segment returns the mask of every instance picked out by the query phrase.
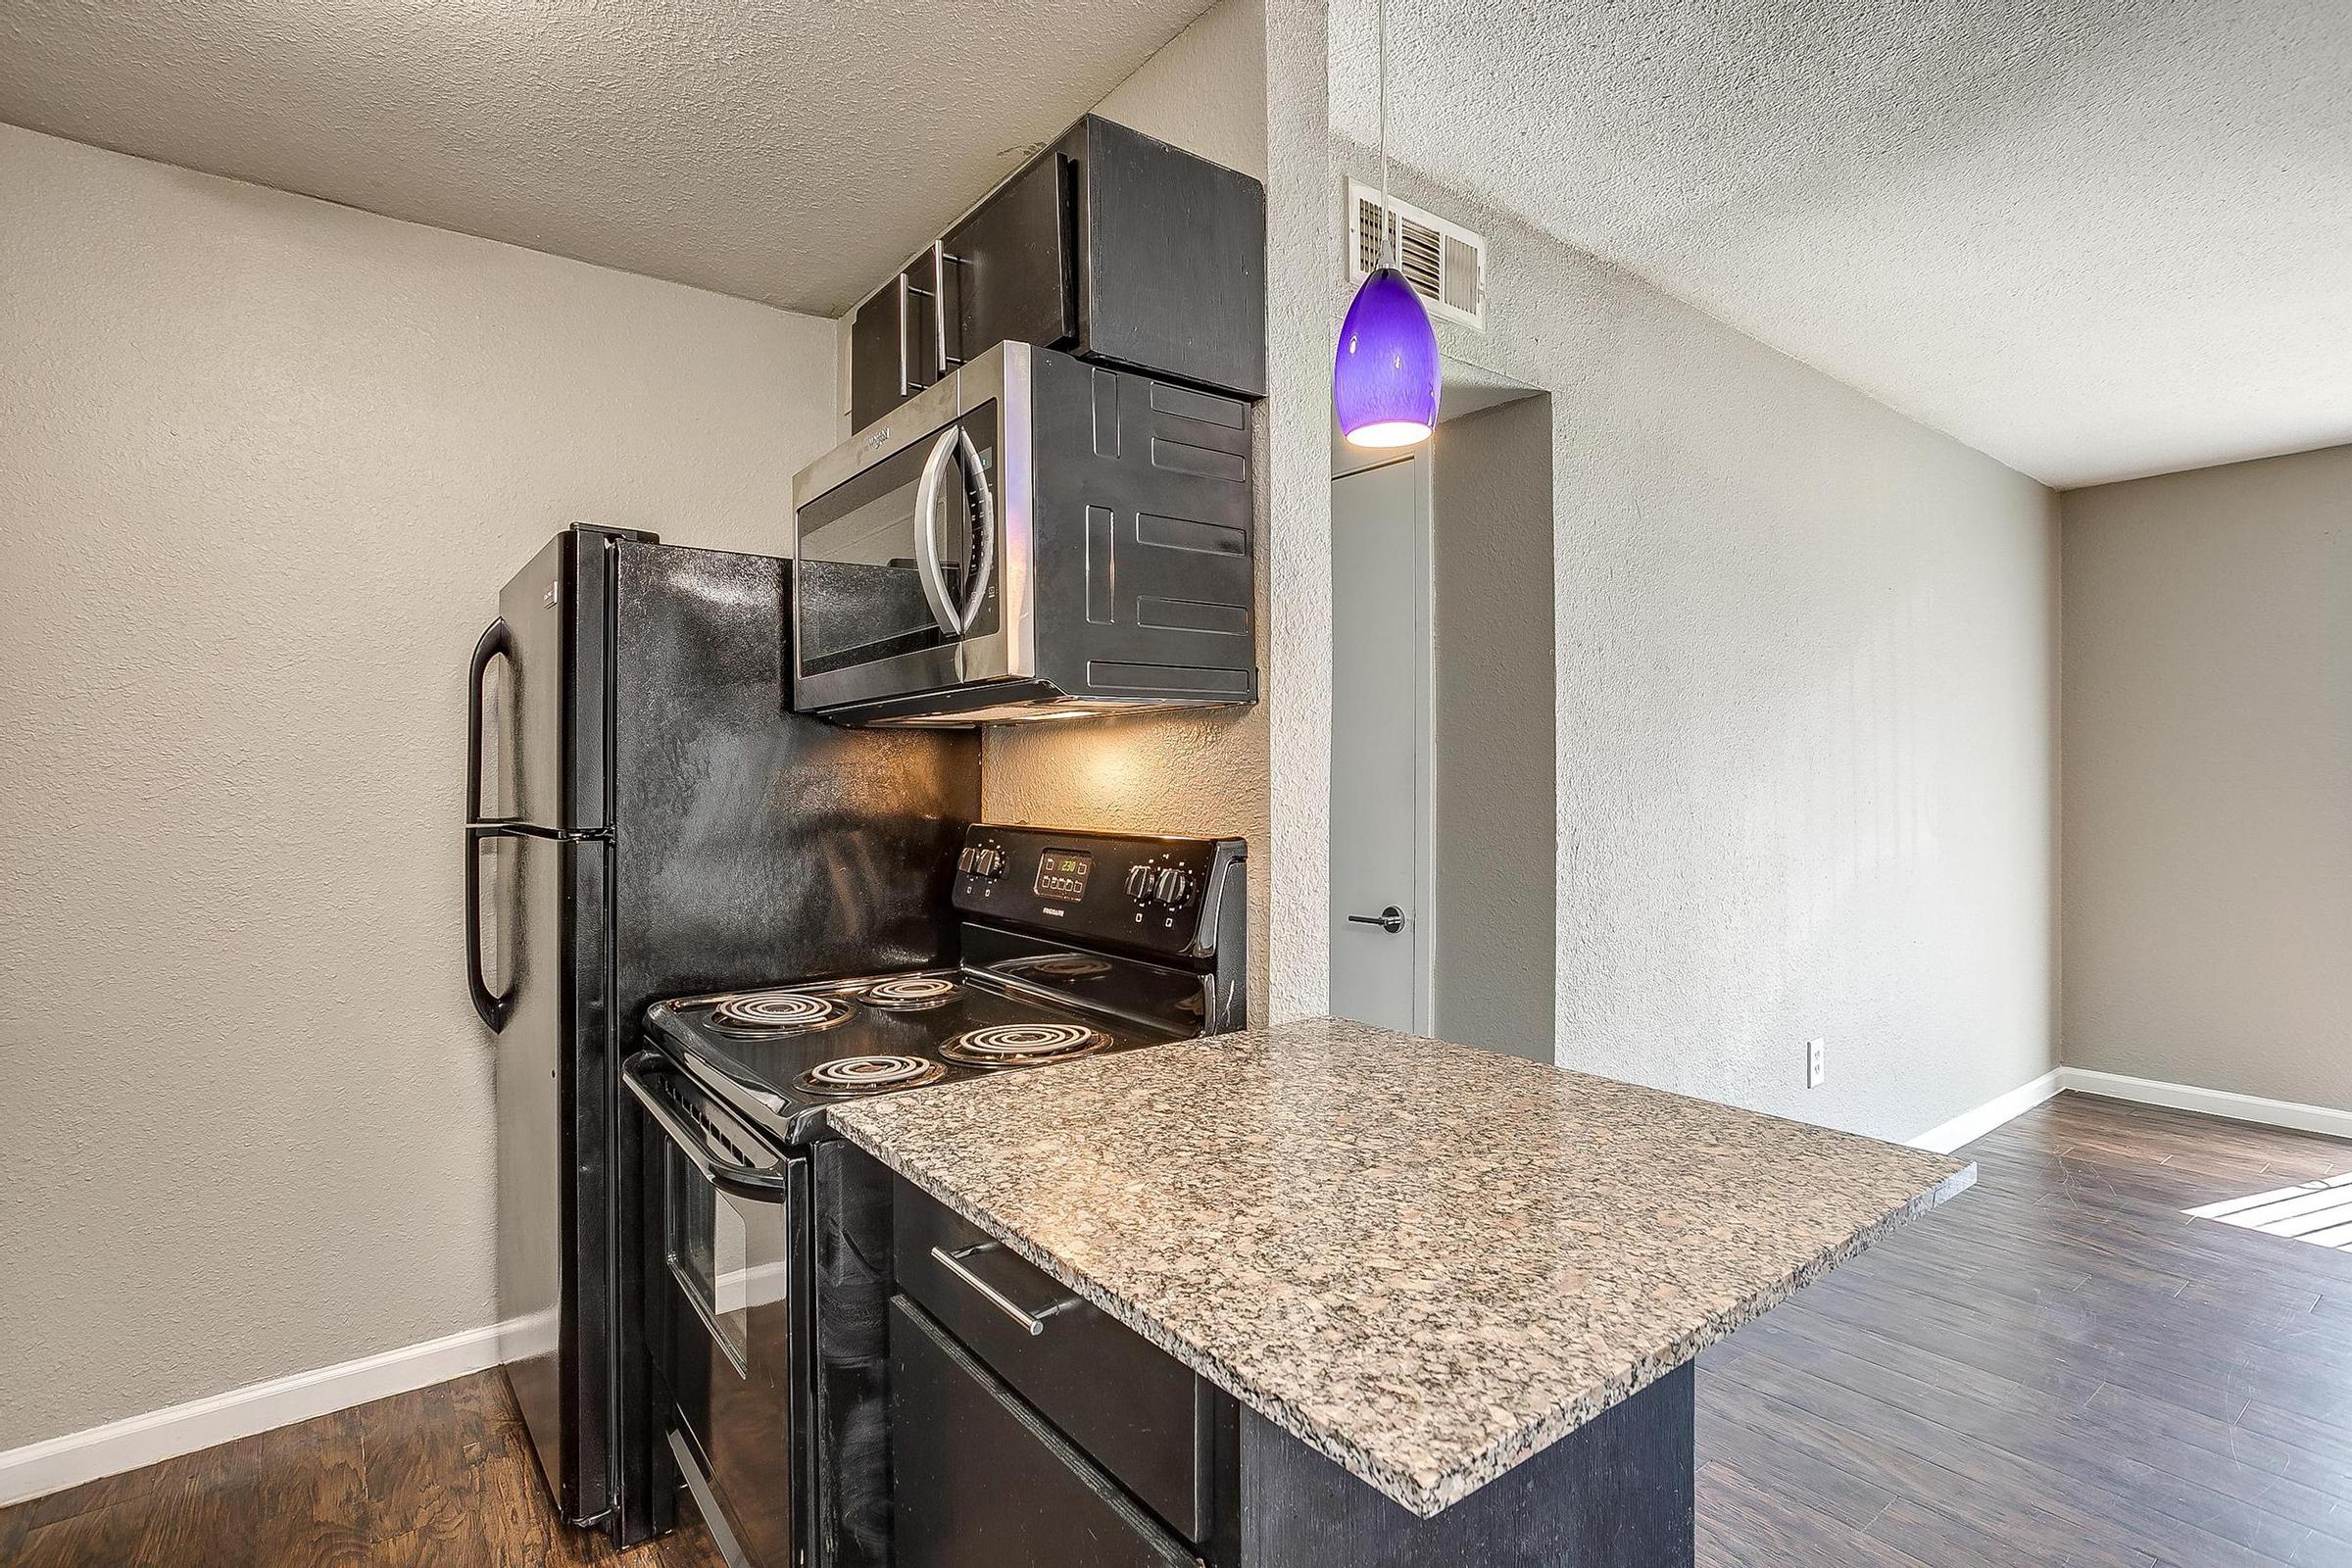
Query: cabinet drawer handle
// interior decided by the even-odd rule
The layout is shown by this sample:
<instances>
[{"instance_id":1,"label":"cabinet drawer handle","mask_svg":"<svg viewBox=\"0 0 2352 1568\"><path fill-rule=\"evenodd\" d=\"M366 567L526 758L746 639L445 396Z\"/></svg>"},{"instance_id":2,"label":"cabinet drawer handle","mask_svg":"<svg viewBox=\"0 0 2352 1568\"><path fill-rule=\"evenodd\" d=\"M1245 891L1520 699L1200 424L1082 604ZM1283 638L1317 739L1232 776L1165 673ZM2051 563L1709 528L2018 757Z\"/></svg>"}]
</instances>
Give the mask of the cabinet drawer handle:
<instances>
[{"instance_id":1,"label":"cabinet drawer handle","mask_svg":"<svg viewBox=\"0 0 2352 1568\"><path fill-rule=\"evenodd\" d=\"M961 1259L983 1252L1001 1250L1001 1243L985 1242L952 1251L935 1245L929 1250L931 1257L1020 1326L1032 1337L1043 1335L1046 1325L1044 1320L1080 1303L1080 1298L1074 1296L1065 1297L1035 1314L1022 1308L967 1266Z\"/></svg>"}]
</instances>

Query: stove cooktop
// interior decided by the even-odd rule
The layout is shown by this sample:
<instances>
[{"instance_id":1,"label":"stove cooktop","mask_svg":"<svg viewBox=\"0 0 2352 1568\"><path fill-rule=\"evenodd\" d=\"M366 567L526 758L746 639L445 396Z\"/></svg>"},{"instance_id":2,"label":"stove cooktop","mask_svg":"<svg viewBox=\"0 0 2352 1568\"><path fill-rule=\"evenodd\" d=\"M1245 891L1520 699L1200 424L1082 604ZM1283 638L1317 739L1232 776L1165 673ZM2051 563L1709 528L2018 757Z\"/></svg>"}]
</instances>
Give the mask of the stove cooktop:
<instances>
[{"instance_id":1,"label":"stove cooktop","mask_svg":"<svg viewBox=\"0 0 2352 1568\"><path fill-rule=\"evenodd\" d=\"M1006 1072L1023 1071L1181 1039L1198 1032L1062 1000L1023 982L963 970L925 970L676 999L655 1004L647 1021L673 1045L720 1072L743 1092L730 1098L795 1144L822 1134L824 1108L845 1100ZM1043 984L1081 985L1108 962L1065 953L1028 956L1033 979Z\"/></svg>"}]
</instances>

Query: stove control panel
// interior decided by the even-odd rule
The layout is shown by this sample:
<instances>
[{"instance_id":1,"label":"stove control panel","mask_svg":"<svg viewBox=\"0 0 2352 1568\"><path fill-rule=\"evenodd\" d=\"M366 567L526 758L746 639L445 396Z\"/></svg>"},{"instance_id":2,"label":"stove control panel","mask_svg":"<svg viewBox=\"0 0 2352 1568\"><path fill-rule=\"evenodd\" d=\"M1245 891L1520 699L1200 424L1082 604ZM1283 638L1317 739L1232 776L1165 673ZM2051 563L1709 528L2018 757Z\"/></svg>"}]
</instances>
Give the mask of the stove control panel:
<instances>
[{"instance_id":1,"label":"stove control panel","mask_svg":"<svg viewBox=\"0 0 2352 1568\"><path fill-rule=\"evenodd\" d=\"M971 827L956 861L955 906L965 914L1092 941L1197 958L1215 956L1220 918L1229 899L1238 912L1247 852L1242 840L1152 837L982 824Z\"/></svg>"}]
</instances>

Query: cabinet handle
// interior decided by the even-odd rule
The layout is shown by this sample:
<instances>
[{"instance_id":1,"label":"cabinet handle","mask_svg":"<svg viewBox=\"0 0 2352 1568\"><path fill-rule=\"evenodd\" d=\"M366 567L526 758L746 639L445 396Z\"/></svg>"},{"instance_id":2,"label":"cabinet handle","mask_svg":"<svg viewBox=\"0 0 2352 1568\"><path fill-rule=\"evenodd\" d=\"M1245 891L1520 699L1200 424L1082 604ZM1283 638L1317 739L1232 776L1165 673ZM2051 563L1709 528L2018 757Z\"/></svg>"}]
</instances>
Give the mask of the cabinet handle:
<instances>
[{"instance_id":1,"label":"cabinet handle","mask_svg":"<svg viewBox=\"0 0 2352 1568\"><path fill-rule=\"evenodd\" d=\"M906 273L902 271L897 278L897 300L898 308L897 330L899 364L899 391L902 398L921 389L911 381L908 347L908 316L910 309L911 286Z\"/></svg>"},{"instance_id":2,"label":"cabinet handle","mask_svg":"<svg viewBox=\"0 0 2352 1568\"><path fill-rule=\"evenodd\" d=\"M1065 1297L1034 1315L1019 1306L963 1263L962 1259L978 1253L1001 1250L1001 1243L985 1242L951 1252L938 1246L930 1248L931 1257L1020 1326L1032 1337L1043 1335L1046 1326L1043 1320L1078 1304L1080 1298L1074 1296Z\"/></svg>"},{"instance_id":3,"label":"cabinet handle","mask_svg":"<svg viewBox=\"0 0 2352 1568\"><path fill-rule=\"evenodd\" d=\"M958 260L945 253L944 240L935 240L932 245L934 275L933 303L938 372L943 378L952 368L960 366L963 360L950 355L947 318L948 315L948 299L947 267Z\"/></svg>"}]
</instances>

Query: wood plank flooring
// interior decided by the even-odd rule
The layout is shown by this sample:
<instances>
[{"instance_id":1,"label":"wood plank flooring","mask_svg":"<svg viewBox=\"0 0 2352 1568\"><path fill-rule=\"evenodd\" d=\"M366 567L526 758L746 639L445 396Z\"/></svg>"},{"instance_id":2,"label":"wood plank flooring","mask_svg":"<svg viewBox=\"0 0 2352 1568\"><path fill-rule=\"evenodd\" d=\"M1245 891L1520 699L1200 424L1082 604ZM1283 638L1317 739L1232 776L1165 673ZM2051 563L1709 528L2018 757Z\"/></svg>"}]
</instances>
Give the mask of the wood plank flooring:
<instances>
[{"instance_id":1,"label":"wood plank flooring","mask_svg":"<svg viewBox=\"0 0 2352 1568\"><path fill-rule=\"evenodd\" d=\"M2066 1094L1965 1150L1979 1164L1980 1186L1701 1356L1697 1386L1700 1562L1710 1568L1848 1564L1915 1568L2045 1564L2066 1568L2273 1568L2352 1564L2352 1253L2188 1217L2182 1210L2352 1171L2352 1144Z\"/></svg>"},{"instance_id":2,"label":"wood plank flooring","mask_svg":"<svg viewBox=\"0 0 2352 1568\"><path fill-rule=\"evenodd\" d=\"M2352 1144L2066 1095L1971 1147L1981 1185L1702 1356L1698 1375L1699 1557L1706 1568L2352 1568L2352 1253L2184 1216L2183 1209L2352 1171ZM555 1521L503 1380L486 1373L0 1510L0 1563L12 1568L301 1568L352 1564L452 1568L718 1568L700 1529L624 1554Z\"/></svg>"},{"instance_id":3,"label":"wood plank flooring","mask_svg":"<svg viewBox=\"0 0 2352 1568\"><path fill-rule=\"evenodd\" d=\"M601 1535L569 1529L554 1513L502 1373L493 1371L374 1402L0 1510L0 1564L14 1568L724 1568L700 1524L644 1546L619 1552Z\"/></svg>"}]
</instances>

